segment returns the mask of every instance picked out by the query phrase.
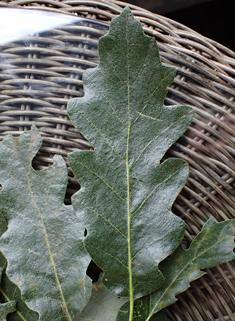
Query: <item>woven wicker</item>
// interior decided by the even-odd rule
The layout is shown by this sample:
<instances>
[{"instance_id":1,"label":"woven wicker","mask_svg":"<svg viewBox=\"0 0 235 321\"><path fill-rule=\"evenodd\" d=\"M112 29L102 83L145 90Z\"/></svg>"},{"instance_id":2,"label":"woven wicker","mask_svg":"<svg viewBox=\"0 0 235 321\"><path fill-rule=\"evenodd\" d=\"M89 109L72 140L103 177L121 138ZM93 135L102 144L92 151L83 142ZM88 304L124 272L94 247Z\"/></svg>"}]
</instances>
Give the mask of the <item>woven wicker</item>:
<instances>
[{"instance_id":1,"label":"woven wicker","mask_svg":"<svg viewBox=\"0 0 235 321\"><path fill-rule=\"evenodd\" d=\"M235 53L213 41L176 22L132 5L130 6L134 14L142 23L145 33L157 39L163 63L176 67L177 75L168 93L165 104L189 104L195 109L195 117L188 131L170 150L168 155L185 159L190 164L190 178L178 198L174 206L174 211L185 220L187 229L185 242L189 243L200 230L205 221L211 216L220 221L235 217L235 163L234 159L235 127L235 78ZM0 54L1 59L0 110L0 139L9 133L14 134L29 128L35 122L43 136L43 145L34 163L35 168L43 168L51 164L54 153L66 157L67 153L73 150L91 148L83 138L72 126L66 115L66 104L69 98L77 97L83 94L81 77L83 70L97 64L97 43L99 36L105 32L107 26L87 24L86 28L80 28L76 25L27 38L24 44L17 42L2 46ZM168 321L200 321L235 320L235 276L234 261L208 270L207 275L192 283L190 289L178 297L178 302L167 309ZM7 2L0 2L0 6L13 8L28 7L72 14L109 24L111 18L120 13L126 4L118 1L93 1L18 0ZM70 182L67 195L67 203L73 192L80 188L70 173Z\"/></svg>"}]
</instances>

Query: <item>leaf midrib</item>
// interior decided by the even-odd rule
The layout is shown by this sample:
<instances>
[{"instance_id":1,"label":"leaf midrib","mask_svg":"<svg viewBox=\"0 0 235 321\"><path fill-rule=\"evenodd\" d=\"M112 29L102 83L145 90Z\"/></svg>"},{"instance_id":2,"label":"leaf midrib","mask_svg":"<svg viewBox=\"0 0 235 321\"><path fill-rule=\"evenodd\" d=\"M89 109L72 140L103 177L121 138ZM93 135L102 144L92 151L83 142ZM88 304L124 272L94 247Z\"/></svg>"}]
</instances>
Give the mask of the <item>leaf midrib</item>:
<instances>
[{"instance_id":1,"label":"leaf midrib","mask_svg":"<svg viewBox=\"0 0 235 321\"><path fill-rule=\"evenodd\" d=\"M128 240L127 238L128 246L128 261L129 283L129 298L130 306L129 321L132 321L134 310L134 301L133 288L132 269L132 265L131 244L131 226L130 205L130 178L129 157L129 151L130 135L131 125L130 104L130 68L129 47L129 42L127 34L127 23L126 26L126 30L127 52L127 92L128 98L127 96L128 110L128 131L127 135L126 154L126 164L127 186L127 218Z\"/></svg>"},{"instance_id":2,"label":"leaf midrib","mask_svg":"<svg viewBox=\"0 0 235 321\"><path fill-rule=\"evenodd\" d=\"M56 267L56 265L54 261L53 255L51 251L50 245L46 229L44 222L43 216L37 203L30 185L29 177L27 172L28 186L31 196L32 200L37 210L41 220L42 224L42 228L44 233L45 239L49 254L53 270L55 277L56 282L60 293L63 304L63 307L65 311L66 317L67 317L69 321L73 321L68 310L68 308L64 296L57 272Z\"/></svg>"}]
</instances>

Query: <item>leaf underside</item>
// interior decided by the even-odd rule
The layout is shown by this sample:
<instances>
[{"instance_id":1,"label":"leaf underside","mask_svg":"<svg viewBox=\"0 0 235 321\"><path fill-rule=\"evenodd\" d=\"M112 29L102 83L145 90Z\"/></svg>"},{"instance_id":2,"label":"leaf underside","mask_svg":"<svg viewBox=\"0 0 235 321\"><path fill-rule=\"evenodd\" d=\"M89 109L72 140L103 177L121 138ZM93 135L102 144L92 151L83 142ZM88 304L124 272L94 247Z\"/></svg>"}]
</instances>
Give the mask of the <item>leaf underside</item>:
<instances>
[{"instance_id":1,"label":"leaf underside","mask_svg":"<svg viewBox=\"0 0 235 321\"><path fill-rule=\"evenodd\" d=\"M2 187L0 194L0 210L8 224L8 229L2 236L0 240L0 249L8 261L7 274L11 281L15 283L21 291L22 298L31 309L39 312L40 320L47 321L71 320L78 315L89 299L91 288L91 282L86 276L86 269L90 259L84 250L83 241L83 228L72 207L64 205L64 199L67 183L67 170L66 165L62 157L54 156L54 164L48 169L36 172L32 167L31 163L41 144L41 137L35 126L31 130L15 138L8 136L0 143L0 183ZM30 321L34 319L26 319Z\"/></svg>"},{"instance_id":2,"label":"leaf underside","mask_svg":"<svg viewBox=\"0 0 235 321\"><path fill-rule=\"evenodd\" d=\"M13 300L13 302L1 303L0 306L0 321L6 321L6 317L10 312L14 312L16 308L16 304Z\"/></svg>"},{"instance_id":3,"label":"leaf underside","mask_svg":"<svg viewBox=\"0 0 235 321\"><path fill-rule=\"evenodd\" d=\"M37 313L29 309L26 304L22 300L20 291L15 284L11 282L6 274L5 270L7 265L7 262L4 256L0 252L0 269L2 273L1 275L0 290L0 302L5 305L1 307L6 309L7 313L12 313L7 317L7 321L23 321L27 320L34 321L38 321L39 317ZM0 212L0 237L7 229L7 223L5 218ZM0 317L5 317L3 312L0 312Z\"/></svg>"},{"instance_id":4,"label":"leaf underside","mask_svg":"<svg viewBox=\"0 0 235 321\"><path fill-rule=\"evenodd\" d=\"M73 321L79 320L90 321L114 321L117 315L120 308L127 300L123 298L118 297L106 289L101 280L101 274L98 281L92 284L92 288L93 288L91 297L87 305L77 319Z\"/></svg>"},{"instance_id":5,"label":"leaf underside","mask_svg":"<svg viewBox=\"0 0 235 321\"><path fill-rule=\"evenodd\" d=\"M112 20L109 33L100 39L99 44L100 65L96 68L88 70L83 75L85 94L83 98L74 99L68 102L68 114L73 124L89 141L94 147L94 151L80 151L69 154L70 165L81 186L80 191L73 196L73 206L83 221L87 229L85 244L87 250L96 264L105 271L103 282L108 289L121 296L127 297L130 301L154 291L162 285L164 279L158 265L163 259L173 252L180 243L184 234L184 222L171 212L172 204L187 180L188 174L188 166L183 160L169 159L160 164L162 158L170 146L180 137L190 124L193 116L193 110L186 106L175 106L167 107L163 105L167 86L173 81L175 69L161 65L156 41L144 34L141 26L127 7L120 16Z\"/></svg>"}]
</instances>

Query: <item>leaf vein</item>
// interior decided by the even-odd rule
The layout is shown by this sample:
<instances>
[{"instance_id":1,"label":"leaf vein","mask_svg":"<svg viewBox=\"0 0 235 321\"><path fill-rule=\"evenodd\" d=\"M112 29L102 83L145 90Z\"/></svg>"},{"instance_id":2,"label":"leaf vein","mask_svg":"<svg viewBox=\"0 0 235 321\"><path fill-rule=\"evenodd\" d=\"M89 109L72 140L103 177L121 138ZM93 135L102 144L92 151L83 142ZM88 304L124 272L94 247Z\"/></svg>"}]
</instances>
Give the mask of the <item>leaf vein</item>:
<instances>
[{"instance_id":1,"label":"leaf vein","mask_svg":"<svg viewBox=\"0 0 235 321\"><path fill-rule=\"evenodd\" d=\"M110 142L105 136L96 126L89 118L85 116L85 114L80 111L78 111L87 121L88 122L92 125L95 129L103 138L114 152L121 160L126 161L123 158L116 150L112 145Z\"/></svg>"},{"instance_id":2,"label":"leaf vein","mask_svg":"<svg viewBox=\"0 0 235 321\"><path fill-rule=\"evenodd\" d=\"M180 168L171 175L167 177L168 178L164 180L155 187L152 191L141 204L131 215L132 218L143 206L147 201L155 192L162 184L166 182L179 172L182 169Z\"/></svg>"},{"instance_id":3,"label":"leaf vein","mask_svg":"<svg viewBox=\"0 0 235 321\"><path fill-rule=\"evenodd\" d=\"M139 71L132 83L129 85L131 86L135 85L134 84L137 80L139 76L144 68L146 64L146 62L148 58L151 51L151 50L150 46L148 52L146 55L143 63L140 69L139 70ZM142 79L141 80L142 82Z\"/></svg>"},{"instance_id":4,"label":"leaf vein","mask_svg":"<svg viewBox=\"0 0 235 321\"><path fill-rule=\"evenodd\" d=\"M98 213L98 212L91 208L87 207L86 208L99 216L104 220L110 225L121 235L126 239L128 238L115 226L115 225L108 220L102 215Z\"/></svg>"},{"instance_id":5,"label":"leaf vein","mask_svg":"<svg viewBox=\"0 0 235 321\"><path fill-rule=\"evenodd\" d=\"M34 223L29 219L23 215L16 211L8 208L9 207L1 207L1 209L4 209L8 211L9 212L11 212L20 217L26 221L30 224L40 229L44 229L42 227Z\"/></svg>"},{"instance_id":6,"label":"leaf vein","mask_svg":"<svg viewBox=\"0 0 235 321\"><path fill-rule=\"evenodd\" d=\"M125 263L122 263L119 259L112 255L108 253L107 253L100 248L99 247L95 247L96 250L102 252L103 254L111 257L121 265L128 270L128 267L123 264Z\"/></svg>"},{"instance_id":7,"label":"leaf vein","mask_svg":"<svg viewBox=\"0 0 235 321\"><path fill-rule=\"evenodd\" d=\"M100 93L105 99L107 101L113 112L115 117L117 118L121 125L125 128L127 128L121 120L117 114L112 104L102 91L97 85L93 83L94 86Z\"/></svg>"},{"instance_id":8,"label":"leaf vein","mask_svg":"<svg viewBox=\"0 0 235 321\"><path fill-rule=\"evenodd\" d=\"M169 126L167 127L151 140L142 150L139 155L134 161L130 168L130 169L136 164L143 154L148 147L157 139L167 131L171 129L175 124L179 123L184 116L182 116L178 121L173 123Z\"/></svg>"},{"instance_id":9,"label":"leaf vein","mask_svg":"<svg viewBox=\"0 0 235 321\"><path fill-rule=\"evenodd\" d=\"M79 164L83 166L85 168L91 173L101 180L116 196L124 202L126 203L127 201L121 197L118 193L118 192L115 191L114 188L113 188L101 177L96 173L93 171L88 167L83 164L84 163L79 162Z\"/></svg>"},{"instance_id":10,"label":"leaf vein","mask_svg":"<svg viewBox=\"0 0 235 321\"><path fill-rule=\"evenodd\" d=\"M162 83L163 82L168 78L175 72L173 71L169 73L166 78L162 79L158 85L154 90L147 101L142 110L140 113L140 114L143 113L143 112L147 106L150 100L151 100L155 93L159 88ZM140 115L132 122L132 125L139 119Z\"/></svg>"},{"instance_id":11,"label":"leaf vein","mask_svg":"<svg viewBox=\"0 0 235 321\"><path fill-rule=\"evenodd\" d=\"M27 174L28 182L28 184L32 199L33 204L34 203L40 217L42 223L43 229L44 234L46 243L48 250L54 274L56 283L60 293L60 295L64 305L65 312L67 316L69 321L72 321L72 319L68 310L68 309L61 286L58 275L55 262L54 261L53 254L52 254L48 236L46 228L44 223L43 214L40 209L36 201L33 193L29 183L29 178Z\"/></svg>"},{"instance_id":12,"label":"leaf vein","mask_svg":"<svg viewBox=\"0 0 235 321\"><path fill-rule=\"evenodd\" d=\"M173 232L178 230L178 228L176 228L168 232L162 236L154 240L145 246L140 250L133 256L132 261L134 260L137 255L146 249L150 246L157 242L158 242L163 239L167 236L173 233Z\"/></svg>"},{"instance_id":13,"label":"leaf vein","mask_svg":"<svg viewBox=\"0 0 235 321\"><path fill-rule=\"evenodd\" d=\"M61 243L63 238L66 234L68 230L73 224L74 222L68 226L67 227L66 229L62 234L59 240L55 249L52 253L54 256L56 254L60 245L60 243Z\"/></svg>"},{"instance_id":14,"label":"leaf vein","mask_svg":"<svg viewBox=\"0 0 235 321\"><path fill-rule=\"evenodd\" d=\"M109 59L109 61L112 65L112 69L120 82L126 86L128 86L120 77L118 74L113 62L112 57L112 56L105 48L104 50L107 55L108 55Z\"/></svg>"}]
</instances>

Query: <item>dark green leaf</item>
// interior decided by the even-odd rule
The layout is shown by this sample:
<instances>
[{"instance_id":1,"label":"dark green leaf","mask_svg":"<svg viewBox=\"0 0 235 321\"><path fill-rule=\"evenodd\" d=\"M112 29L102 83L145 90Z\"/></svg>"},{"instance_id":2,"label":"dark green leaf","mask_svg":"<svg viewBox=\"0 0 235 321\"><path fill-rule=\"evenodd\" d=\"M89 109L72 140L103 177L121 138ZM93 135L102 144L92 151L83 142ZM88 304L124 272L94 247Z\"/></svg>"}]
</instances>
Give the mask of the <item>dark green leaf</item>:
<instances>
[{"instance_id":1,"label":"dark green leaf","mask_svg":"<svg viewBox=\"0 0 235 321\"><path fill-rule=\"evenodd\" d=\"M68 113L74 125L94 145L95 151L78 151L69 155L69 161L72 169L81 184L81 189L73 198L73 204L76 211L83 220L88 232L85 242L86 248L97 265L106 271L102 282L112 291L121 296L129 297L132 308L133 300L154 291L162 285L164 278L158 267L159 262L175 250L181 241L184 234L184 222L171 212L172 204L188 178L188 165L181 160L171 159L159 164L167 149L186 131L194 112L187 106L164 106L163 101L167 91L166 87L173 81L175 69L161 65L156 40L144 35L141 25L133 16L127 7L120 16L112 21L108 35L101 38L99 42L100 65L85 72L83 78L85 93L85 98L71 100L68 104Z\"/></svg>"},{"instance_id":2,"label":"dark green leaf","mask_svg":"<svg viewBox=\"0 0 235 321\"><path fill-rule=\"evenodd\" d=\"M15 301L9 301L11 302L1 303L0 304L0 321L6 321L6 317L10 312L14 312L16 308L16 304ZM1 214L0 215L0 235L4 232L6 227L6 223L5 220ZM4 270L5 264L3 264L3 266L2 268L0 264L0 287L1 285L2 275L4 272ZM2 256L1 252L0 254L0 258ZM3 263L6 263L4 262L0 262ZM1 292L1 287L0 289Z\"/></svg>"},{"instance_id":3,"label":"dark green leaf","mask_svg":"<svg viewBox=\"0 0 235 321\"><path fill-rule=\"evenodd\" d=\"M167 321L167 318L165 314L164 310L159 311L156 315L155 313L151 318L151 321ZM139 319L138 321L140 321Z\"/></svg>"},{"instance_id":4,"label":"dark green leaf","mask_svg":"<svg viewBox=\"0 0 235 321\"><path fill-rule=\"evenodd\" d=\"M37 313L29 309L26 304L22 300L20 291L15 284L12 283L7 276L5 272L3 272L0 289L1 298L2 300L0 301L8 302L15 301L16 303L16 307L15 311L8 316L7 320L10 321L38 321L39 317Z\"/></svg>"},{"instance_id":5,"label":"dark green leaf","mask_svg":"<svg viewBox=\"0 0 235 321\"><path fill-rule=\"evenodd\" d=\"M161 310L161 311L156 314L155 314L151 317L151 321L167 321L166 314L165 316L164 310Z\"/></svg>"},{"instance_id":6,"label":"dark green leaf","mask_svg":"<svg viewBox=\"0 0 235 321\"><path fill-rule=\"evenodd\" d=\"M223 222L217 223L212 218L207 221L202 230L196 237L188 250L184 250L181 245L173 254L170 259L167 259L161 263L160 268L164 275L165 279L164 285L157 291L148 296L150 307L150 312L146 321L155 319L150 317L155 313L175 302L177 300L175 296L184 291L190 286L189 283L206 273L200 269L209 268L224 262L229 261L235 258L235 254L233 251L234 245L235 223L235 219Z\"/></svg>"},{"instance_id":7,"label":"dark green leaf","mask_svg":"<svg viewBox=\"0 0 235 321\"><path fill-rule=\"evenodd\" d=\"M41 136L34 126L31 131L24 133L17 138L8 136L0 144L0 183L3 187L0 193L0 209L8 223L8 229L2 236L0 240L0 249L8 261L7 274L12 282L16 284L21 291L22 298L31 309L39 312L40 320L47 321L71 320L78 315L86 304L90 296L91 282L86 276L86 269L90 260L83 247L83 238L84 230L72 207L64 205L64 199L67 183L67 170L66 165L62 157L54 156L54 164L48 169L37 172L32 168L31 163L41 144Z\"/></svg>"}]
</instances>

